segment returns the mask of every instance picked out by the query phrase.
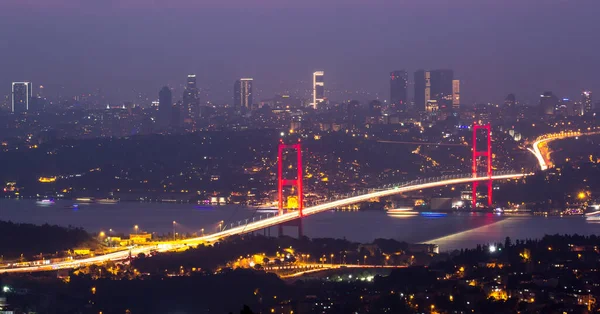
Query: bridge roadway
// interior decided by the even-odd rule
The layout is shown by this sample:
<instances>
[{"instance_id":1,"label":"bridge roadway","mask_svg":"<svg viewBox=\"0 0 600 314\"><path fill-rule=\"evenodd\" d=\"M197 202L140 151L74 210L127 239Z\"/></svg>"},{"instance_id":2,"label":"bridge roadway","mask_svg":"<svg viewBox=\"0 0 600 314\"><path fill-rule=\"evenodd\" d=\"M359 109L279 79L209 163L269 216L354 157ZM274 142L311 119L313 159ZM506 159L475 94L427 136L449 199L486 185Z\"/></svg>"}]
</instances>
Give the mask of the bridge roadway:
<instances>
[{"instance_id":1,"label":"bridge roadway","mask_svg":"<svg viewBox=\"0 0 600 314\"><path fill-rule=\"evenodd\" d=\"M216 242L230 236L239 235L257 231L291 221L299 218L299 211L293 211L278 215L269 217L261 220L240 224L213 234L182 240L164 242L154 245L133 246L126 250L87 258L59 262L52 264L14 268L0 268L0 273L13 272L32 272L74 268L110 261L119 261L127 259L130 255L134 257L141 253L147 254L153 251L163 252L175 250L204 243ZM306 207L303 211L304 216L313 215L333 209L369 200L375 198L390 196L395 194L450 185L463 184L489 180L487 176L474 177L470 175L450 175L436 178L415 180L401 184L381 189L370 189L366 193L342 198L314 206ZM496 180L517 179L529 174L511 172L499 172L491 178Z\"/></svg>"}]
</instances>

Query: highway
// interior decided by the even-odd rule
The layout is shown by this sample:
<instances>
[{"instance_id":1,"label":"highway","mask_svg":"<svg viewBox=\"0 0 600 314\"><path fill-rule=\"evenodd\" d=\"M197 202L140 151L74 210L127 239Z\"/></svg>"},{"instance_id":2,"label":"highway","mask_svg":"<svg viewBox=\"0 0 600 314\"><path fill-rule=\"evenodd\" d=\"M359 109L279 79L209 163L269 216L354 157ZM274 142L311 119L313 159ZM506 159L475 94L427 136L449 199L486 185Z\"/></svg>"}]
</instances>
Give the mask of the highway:
<instances>
[{"instance_id":1,"label":"highway","mask_svg":"<svg viewBox=\"0 0 600 314\"><path fill-rule=\"evenodd\" d=\"M244 234L260 230L298 219L300 214L297 210L279 215L269 217L261 220L240 224L213 234L182 240L164 242L153 245L133 246L126 250L87 258L64 261L51 264L13 268L0 268L0 273L33 272L75 268L110 261L120 261L129 258L130 254L134 257L141 253L147 254L153 251L164 252L206 243L216 242L227 237ZM306 207L303 211L304 217L328 211L337 208L366 201L375 198L384 197L407 192L450 185L473 183L471 182L490 180L484 176L475 178L470 175L454 175L428 179L420 179L380 189L372 189L363 194L350 196L310 207ZM500 173L493 176L493 180L517 179L528 175L520 173Z\"/></svg>"},{"instance_id":2,"label":"highway","mask_svg":"<svg viewBox=\"0 0 600 314\"><path fill-rule=\"evenodd\" d=\"M548 143L552 141L557 140L575 137L586 136L600 134L600 132L596 131L592 132L586 132L572 131L570 132L564 132L544 135L537 138L533 144L532 147L527 149L535 156L538 161L541 170L546 170L552 167L552 163L548 156L547 157L545 152L542 152L540 148L541 144Z\"/></svg>"}]
</instances>

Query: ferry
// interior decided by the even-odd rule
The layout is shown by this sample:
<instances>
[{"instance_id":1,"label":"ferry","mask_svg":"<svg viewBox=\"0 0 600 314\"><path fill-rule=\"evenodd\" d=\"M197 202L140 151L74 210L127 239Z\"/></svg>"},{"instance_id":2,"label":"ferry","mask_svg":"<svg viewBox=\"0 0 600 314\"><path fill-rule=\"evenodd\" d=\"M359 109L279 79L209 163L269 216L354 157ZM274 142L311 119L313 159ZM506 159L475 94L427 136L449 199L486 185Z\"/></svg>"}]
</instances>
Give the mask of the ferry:
<instances>
[{"instance_id":1,"label":"ferry","mask_svg":"<svg viewBox=\"0 0 600 314\"><path fill-rule=\"evenodd\" d=\"M600 211L596 211L594 212L586 213L585 216L586 220L591 221L600 221Z\"/></svg>"},{"instance_id":2,"label":"ferry","mask_svg":"<svg viewBox=\"0 0 600 314\"><path fill-rule=\"evenodd\" d=\"M41 206L49 206L54 204L54 200L52 199L44 199L36 201L37 204Z\"/></svg>"},{"instance_id":3,"label":"ferry","mask_svg":"<svg viewBox=\"0 0 600 314\"><path fill-rule=\"evenodd\" d=\"M90 203L94 202L94 199L89 197L79 197L81 198L76 198L76 201L82 203Z\"/></svg>"},{"instance_id":4,"label":"ferry","mask_svg":"<svg viewBox=\"0 0 600 314\"><path fill-rule=\"evenodd\" d=\"M419 211L415 211L411 208L396 208L394 209L387 209L386 211L388 215L388 216L399 217L407 217L419 215Z\"/></svg>"},{"instance_id":5,"label":"ferry","mask_svg":"<svg viewBox=\"0 0 600 314\"><path fill-rule=\"evenodd\" d=\"M260 206L255 208L257 213L274 213L278 212L278 208L274 206Z\"/></svg>"},{"instance_id":6,"label":"ferry","mask_svg":"<svg viewBox=\"0 0 600 314\"><path fill-rule=\"evenodd\" d=\"M115 204L119 202L119 200L117 199L110 199L106 198L104 199L98 199L96 202L100 204Z\"/></svg>"}]
</instances>

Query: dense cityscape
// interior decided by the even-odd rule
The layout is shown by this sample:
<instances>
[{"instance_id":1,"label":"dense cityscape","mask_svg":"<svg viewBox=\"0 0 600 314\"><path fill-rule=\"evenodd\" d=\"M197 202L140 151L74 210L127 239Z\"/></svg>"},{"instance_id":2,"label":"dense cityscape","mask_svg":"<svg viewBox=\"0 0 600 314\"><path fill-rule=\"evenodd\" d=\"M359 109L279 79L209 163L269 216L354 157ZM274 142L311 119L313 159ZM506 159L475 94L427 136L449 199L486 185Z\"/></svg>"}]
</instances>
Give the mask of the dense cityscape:
<instances>
[{"instance_id":1,"label":"dense cityscape","mask_svg":"<svg viewBox=\"0 0 600 314\"><path fill-rule=\"evenodd\" d=\"M21 52L15 35L31 36L20 60L7 48L10 63L0 63L0 108L0 314L91 313L240 313L244 314L379 313L600 313L600 263L600 104L597 78L587 75L594 65L590 47L532 48L534 40L546 47L548 38L517 29L540 19L521 7L497 29L494 21L503 9L458 5L436 13L426 4L428 25L399 41L421 49L408 58L411 48L388 44L392 24L404 25L415 16L386 9L414 11L411 5L348 3L345 9L308 1L298 7L271 3L247 9L248 17L235 12L248 4L219 7L179 3L134 5L126 1L109 13L103 5L65 3L50 3L41 11L29 2L0 4L0 10L33 17L30 24L6 18L12 35L0 29L0 38ZM565 18L565 34L553 27L552 38L574 34L574 27L592 20ZM190 31L189 18L201 11L209 30ZM527 82L523 73L496 73L516 64L537 80ZM549 13L573 12L572 4L548 4ZM506 50L505 36L524 41ZM55 34L44 29L47 21L55 21ZM454 22L439 25L436 14ZM392 64L387 54L402 54ZM569 72L561 71L563 63L573 64ZM144 16L144 21L130 11L132 7ZM474 25L486 25L478 36ZM498 55L485 57L491 46ZM494 28L499 39L489 43ZM309 30L320 35L306 40ZM173 31L174 25L183 26L180 34ZM590 33L582 26L579 37ZM135 74L140 67L153 69Z\"/></svg>"}]
</instances>

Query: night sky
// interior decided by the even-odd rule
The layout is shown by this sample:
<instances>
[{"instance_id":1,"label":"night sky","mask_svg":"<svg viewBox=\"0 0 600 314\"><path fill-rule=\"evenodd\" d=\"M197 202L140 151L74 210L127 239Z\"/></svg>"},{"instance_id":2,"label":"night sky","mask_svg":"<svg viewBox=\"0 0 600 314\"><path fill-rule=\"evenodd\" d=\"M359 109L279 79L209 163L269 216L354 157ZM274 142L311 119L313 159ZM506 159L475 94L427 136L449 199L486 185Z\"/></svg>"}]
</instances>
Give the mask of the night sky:
<instances>
[{"instance_id":1,"label":"night sky","mask_svg":"<svg viewBox=\"0 0 600 314\"><path fill-rule=\"evenodd\" d=\"M462 92L464 103L499 102L511 91L522 101L534 102L543 91L550 90L561 97L578 98L582 89L591 89L600 100L600 39L597 20L600 15L600 0L295 0L0 0L0 96L10 93L10 81L29 80L56 92L63 85L62 93L66 95L102 88L115 101L133 100L133 89L155 96L162 85L180 86L189 72L198 74L200 87L216 102L230 101L233 81L240 77L255 77L255 88L261 88L260 98L265 98L283 90L310 86L311 73L319 68L325 70L328 88L371 92L367 98L389 98L388 72L397 69L407 69L410 77L415 69L451 68L455 70L455 76L463 81Z\"/></svg>"}]
</instances>

